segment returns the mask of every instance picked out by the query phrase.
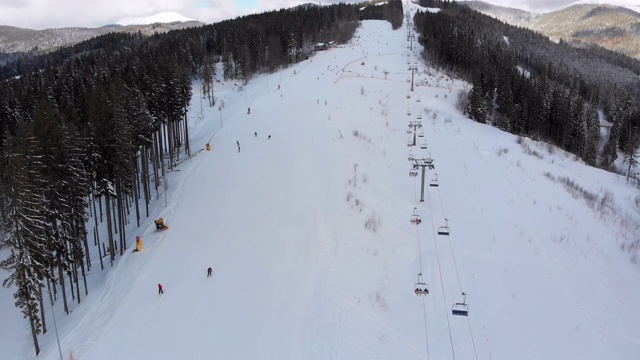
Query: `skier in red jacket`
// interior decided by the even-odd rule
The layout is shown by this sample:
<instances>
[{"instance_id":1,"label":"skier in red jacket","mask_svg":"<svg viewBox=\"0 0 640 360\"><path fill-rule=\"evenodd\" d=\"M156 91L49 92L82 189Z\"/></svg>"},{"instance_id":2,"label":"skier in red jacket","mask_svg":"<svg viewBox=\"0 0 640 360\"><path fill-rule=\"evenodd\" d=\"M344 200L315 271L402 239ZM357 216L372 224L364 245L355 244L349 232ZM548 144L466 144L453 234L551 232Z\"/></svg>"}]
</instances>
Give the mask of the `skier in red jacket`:
<instances>
[{"instance_id":1,"label":"skier in red jacket","mask_svg":"<svg viewBox=\"0 0 640 360\"><path fill-rule=\"evenodd\" d=\"M163 288L161 284L158 284L158 295L163 294Z\"/></svg>"}]
</instances>

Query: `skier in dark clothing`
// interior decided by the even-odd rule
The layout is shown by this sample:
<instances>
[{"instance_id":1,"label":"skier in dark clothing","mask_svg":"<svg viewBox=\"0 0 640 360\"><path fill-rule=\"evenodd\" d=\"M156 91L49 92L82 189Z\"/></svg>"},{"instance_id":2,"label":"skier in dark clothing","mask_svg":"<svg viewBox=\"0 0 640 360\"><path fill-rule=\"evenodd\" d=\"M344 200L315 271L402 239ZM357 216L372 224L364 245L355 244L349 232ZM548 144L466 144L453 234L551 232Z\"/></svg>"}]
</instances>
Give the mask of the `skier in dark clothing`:
<instances>
[{"instance_id":1,"label":"skier in dark clothing","mask_svg":"<svg viewBox=\"0 0 640 360\"><path fill-rule=\"evenodd\" d=\"M257 137L257 132L254 132L254 137Z\"/></svg>"},{"instance_id":2,"label":"skier in dark clothing","mask_svg":"<svg viewBox=\"0 0 640 360\"><path fill-rule=\"evenodd\" d=\"M158 284L158 295L163 294L163 288L161 284Z\"/></svg>"},{"instance_id":3,"label":"skier in dark clothing","mask_svg":"<svg viewBox=\"0 0 640 360\"><path fill-rule=\"evenodd\" d=\"M210 266L207 271L207 277L213 276L212 275L212 269Z\"/></svg>"}]
</instances>

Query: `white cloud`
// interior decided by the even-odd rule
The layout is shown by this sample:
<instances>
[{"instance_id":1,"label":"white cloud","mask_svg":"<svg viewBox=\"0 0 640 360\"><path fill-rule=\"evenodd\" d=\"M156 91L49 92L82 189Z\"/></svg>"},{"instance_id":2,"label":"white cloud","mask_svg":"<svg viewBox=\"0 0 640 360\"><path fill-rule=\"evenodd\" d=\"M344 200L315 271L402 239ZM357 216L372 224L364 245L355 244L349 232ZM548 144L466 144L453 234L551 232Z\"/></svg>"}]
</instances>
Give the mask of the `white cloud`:
<instances>
[{"instance_id":1,"label":"white cloud","mask_svg":"<svg viewBox=\"0 0 640 360\"><path fill-rule=\"evenodd\" d=\"M0 24L33 29L38 29L68 27L97 27L116 22L117 20L128 17L142 17L154 15L163 12L176 12L193 19L209 23L239 16L241 13L236 0L232 3L228 0L132 0L40 0L36 1L22 0L0 0Z\"/></svg>"}]
</instances>

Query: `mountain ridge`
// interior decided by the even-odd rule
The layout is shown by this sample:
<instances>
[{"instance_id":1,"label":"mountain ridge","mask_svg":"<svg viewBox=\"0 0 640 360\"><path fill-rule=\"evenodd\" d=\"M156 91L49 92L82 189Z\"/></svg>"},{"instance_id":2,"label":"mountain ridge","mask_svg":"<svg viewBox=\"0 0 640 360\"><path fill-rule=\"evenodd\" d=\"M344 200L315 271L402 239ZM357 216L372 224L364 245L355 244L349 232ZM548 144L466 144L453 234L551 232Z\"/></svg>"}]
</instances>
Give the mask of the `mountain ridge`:
<instances>
[{"instance_id":1,"label":"mountain ridge","mask_svg":"<svg viewBox=\"0 0 640 360\"><path fill-rule=\"evenodd\" d=\"M121 20L133 21L137 20L141 23L124 25L118 24L110 24L95 28L75 27L35 30L4 25L0 25L0 53L10 54L19 53L26 53L34 55L38 55L76 44L92 38L110 33L140 33L145 36L186 28L203 26L205 23L185 17L176 13L161 13L153 16L141 18L125 18ZM178 20L177 14L187 21ZM148 23L141 22L153 20L161 20ZM165 14L170 14L174 17L169 17Z\"/></svg>"},{"instance_id":2,"label":"mountain ridge","mask_svg":"<svg viewBox=\"0 0 640 360\"><path fill-rule=\"evenodd\" d=\"M509 24L524 27L544 35L557 42L562 39L566 41L598 45L610 50L621 53L636 59L640 59L640 13L633 8L607 4L587 4L577 3L556 11L544 13L533 13L518 9L502 7L479 1L465 2L470 8Z\"/></svg>"}]
</instances>

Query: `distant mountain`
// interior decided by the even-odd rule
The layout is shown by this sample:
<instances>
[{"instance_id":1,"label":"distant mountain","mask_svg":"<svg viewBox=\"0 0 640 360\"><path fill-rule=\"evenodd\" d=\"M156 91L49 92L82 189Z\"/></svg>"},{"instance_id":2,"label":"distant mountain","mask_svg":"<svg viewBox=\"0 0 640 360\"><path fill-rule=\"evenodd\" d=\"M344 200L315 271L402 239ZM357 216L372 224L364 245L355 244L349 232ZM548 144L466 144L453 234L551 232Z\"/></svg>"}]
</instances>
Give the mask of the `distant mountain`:
<instances>
[{"instance_id":1,"label":"distant mountain","mask_svg":"<svg viewBox=\"0 0 640 360\"><path fill-rule=\"evenodd\" d=\"M570 5L585 5L585 4L589 5L593 4L598 5L611 5L623 7L633 10L640 13L640 5L637 0L582 0L576 2Z\"/></svg>"},{"instance_id":2,"label":"distant mountain","mask_svg":"<svg viewBox=\"0 0 640 360\"><path fill-rule=\"evenodd\" d=\"M186 17L178 13L174 12L163 12L158 14L150 16L133 18L131 17L122 19L116 22L119 25L145 25L157 23L164 23L166 24L178 22L189 22L194 20Z\"/></svg>"},{"instance_id":3,"label":"distant mountain","mask_svg":"<svg viewBox=\"0 0 640 360\"><path fill-rule=\"evenodd\" d=\"M56 50L60 48L73 45L92 38L109 33L117 32L140 33L147 36L172 30L201 26L205 23L192 20L175 13L163 13L145 18L131 18L120 20L124 22L129 21L126 25L110 25L97 28L64 28L40 30L27 29L8 26L0 26L0 53L10 54L15 53L27 53L36 55Z\"/></svg>"},{"instance_id":4,"label":"distant mountain","mask_svg":"<svg viewBox=\"0 0 640 360\"><path fill-rule=\"evenodd\" d=\"M575 4L560 10L542 14L531 13L517 9L506 8L478 1L472 1L465 3L472 9L513 25L525 27L547 36L554 41L565 40L596 44L608 49L625 54L636 59L640 59L640 12L632 10L635 6L640 11L640 5L629 5L621 6L606 4ZM598 0L587 0L583 2L597 2Z\"/></svg>"}]
</instances>

